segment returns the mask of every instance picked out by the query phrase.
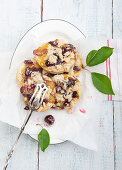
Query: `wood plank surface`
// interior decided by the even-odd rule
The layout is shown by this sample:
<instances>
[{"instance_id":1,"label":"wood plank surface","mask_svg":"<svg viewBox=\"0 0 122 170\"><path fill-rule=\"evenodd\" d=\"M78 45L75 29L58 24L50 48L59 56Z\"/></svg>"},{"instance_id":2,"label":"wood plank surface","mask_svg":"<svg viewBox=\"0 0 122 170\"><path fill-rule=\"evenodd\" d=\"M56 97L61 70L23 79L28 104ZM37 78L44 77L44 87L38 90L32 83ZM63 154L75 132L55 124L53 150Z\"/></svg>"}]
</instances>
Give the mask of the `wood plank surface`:
<instances>
[{"instance_id":1,"label":"wood plank surface","mask_svg":"<svg viewBox=\"0 0 122 170\"><path fill-rule=\"evenodd\" d=\"M23 134L21 137L19 142L16 148L12 158L9 164L8 169L9 170L31 170L37 170L38 168L38 155L37 153L38 149L38 145L37 141L33 140L32 138L27 135ZM7 154L8 150L9 151L13 144L18 133L18 129L10 126L4 123L0 123L0 169L2 170L3 166L4 165Z\"/></svg>"},{"instance_id":2,"label":"wood plank surface","mask_svg":"<svg viewBox=\"0 0 122 170\"><path fill-rule=\"evenodd\" d=\"M110 102L105 101L102 103L103 111L103 112L98 111L99 116L98 120L98 124L99 126L97 134L99 139L98 146L98 152L94 152L83 148L76 145L68 141L61 144L53 145L49 146L45 152L46 153L44 153L40 151L39 164L39 169L48 170L75 170L110 170L114 170L114 162L113 143L113 119L112 114L113 110L112 103Z\"/></svg>"},{"instance_id":3,"label":"wood plank surface","mask_svg":"<svg viewBox=\"0 0 122 170\"><path fill-rule=\"evenodd\" d=\"M35 24L41 21L53 18L66 20L77 26L87 37L103 37L108 38L117 37L122 38L122 18L121 14L122 6L122 1L120 0L78 0L20 0L14 0L10 1L6 0L3 1L1 0L0 9L0 52L5 52L14 50L17 44L25 32ZM98 145L99 149L97 153L80 147L70 142L65 142L61 144L49 146L45 153L41 152L37 142L27 135L23 134L17 147L10 164L7 170L65 170L108 170L122 170L122 102L110 102L104 101L102 107L104 107L104 112L99 112L98 127L98 135L99 141ZM13 143L16 136L19 130L15 128L0 122L0 169L2 169L6 155ZM113 16L111 15L113 10Z\"/></svg>"},{"instance_id":4,"label":"wood plank surface","mask_svg":"<svg viewBox=\"0 0 122 170\"><path fill-rule=\"evenodd\" d=\"M0 3L0 52L13 52L17 44L22 37L28 29L29 29L35 24L39 22L40 22L40 1L36 0L25 0L27 1L21 0L22 1L17 0L7 1L9 0L5 0L1 2ZM37 155L38 147L38 143L30 137L27 135L23 134L21 137L11 161L8 167L9 170L16 170L14 169L21 170L38 170L38 153ZM8 152L13 144L18 133L18 129L8 125L1 122L0 123L0 169L2 169ZM6 60L6 70L9 65L8 61L9 62L11 62ZM2 74L4 73L3 71Z\"/></svg>"},{"instance_id":5,"label":"wood plank surface","mask_svg":"<svg viewBox=\"0 0 122 170\"><path fill-rule=\"evenodd\" d=\"M70 22L79 28L86 36L87 37L94 37L98 36L100 37L111 38L112 36L112 0L87 0L55 0L52 4L52 0L44 0L43 11L43 19L45 20L53 18L56 19L63 19Z\"/></svg>"},{"instance_id":6,"label":"wood plank surface","mask_svg":"<svg viewBox=\"0 0 122 170\"><path fill-rule=\"evenodd\" d=\"M5 1L0 1L0 52L5 52L9 51L9 52L14 50L17 45L17 44L26 32L34 25L39 22L40 22L40 1L38 0L16 0L9 1L7 0L3 0Z\"/></svg>"},{"instance_id":7,"label":"wood plank surface","mask_svg":"<svg viewBox=\"0 0 122 170\"><path fill-rule=\"evenodd\" d=\"M113 0L113 38L122 38L122 0Z\"/></svg>"},{"instance_id":8,"label":"wood plank surface","mask_svg":"<svg viewBox=\"0 0 122 170\"><path fill-rule=\"evenodd\" d=\"M82 167L83 170L89 170L93 169L95 170L100 169L98 170L109 169L114 169L114 152L113 145L114 147L113 140L113 107L112 102L105 102L104 105L104 113L98 113L100 114L99 119L99 129L98 133L99 139L99 148L100 150L96 153L86 150L75 145L71 145L70 141L59 146L57 145L55 150L59 153L55 155L58 157L56 158L55 159L53 151L51 155L45 153L47 158L48 157L49 157L49 161L53 157L53 163L51 160L48 167L50 169L55 169L59 167L58 169L68 169L69 165L72 169L78 169L78 170ZM87 37L93 37L95 36L112 38L112 2L111 0L107 1L89 1L71 0L63 1L59 0L54 2L53 4L51 0L45 0L44 2L43 15L43 19L46 20L52 18L60 19L64 19L72 23L78 27L86 36ZM41 163L43 158L44 160L44 156L42 159L42 153L40 153L40 157L39 159ZM78 151L79 155L78 158L76 158L77 153ZM73 156L69 156L70 152L71 151ZM41 167L43 170L43 164L41 164L40 163ZM61 160L60 157L63 159L65 160ZM54 147L56 146L52 146L50 147ZM60 156L63 155L62 157Z\"/></svg>"},{"instance_id":9,"label":"wood plank surface","mask_svg":"<svg viewBox=\"0 0 122 170\"><path fill-rule=\"evenodd\" d=\"M115 156L114 154L115 166L115 170L121 170L122 168L122 102L114 102L114 137L115 143L114 148Z\"/></svg>"}]
</instances>

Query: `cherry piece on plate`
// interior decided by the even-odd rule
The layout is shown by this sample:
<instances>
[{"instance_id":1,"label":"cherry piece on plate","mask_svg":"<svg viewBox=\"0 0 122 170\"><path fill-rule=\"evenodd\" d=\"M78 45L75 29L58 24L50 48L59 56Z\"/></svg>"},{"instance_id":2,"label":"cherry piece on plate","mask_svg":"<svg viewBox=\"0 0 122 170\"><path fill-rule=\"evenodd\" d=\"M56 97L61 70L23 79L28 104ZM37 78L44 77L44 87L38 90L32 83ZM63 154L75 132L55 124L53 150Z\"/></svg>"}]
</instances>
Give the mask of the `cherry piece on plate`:
<instances>
[{"instance_id":1,"label":"cherry piece on plate","mask_svg":"<svg viewBox=\"0 0 122 170\"><path fill-rule=\"evenodd\" d=\"M31 76L31 71L29 67L27 67L25 71L25 76Z\"/></svg>"},{"instance_id":2,"label":"cherry piece on plate","mask_svg":"<svg viewBox=\"0 0 122 170\"><path fill-rule=\"evenodd\" d=\"M78 66L74 66L73 69L75 71L80 71L80 68Z\"/></svg>"},{"instance_id":3,"label":"cherry piece on plate","mask_svg":"<svg viewBox=\"0 0 122 170\"><path fill-rule=\"evenodd\" d=\"M69 105L69 103L68 99L65 99L63 106L64 105L65 106Z\"/></svg>"},{"instance_id":4,"label":"cherry piece on plate","mask_svg":"<svg viewBox=\"0 0 122 170\"><path fill-rule=\"evenodd\" d=\"M45 120L45 122L49 124L50 125L51 125L55 122L55 118L51 115L47 115L44 120Z\"/></svg>"},{"instance_id":5,"label":"cherry piece on plate","mask_svg":"<svg viewBox=\"0 0 122 170\"><path fill-rule=\"evenodd\" d=\"M27 110L29 110L29 106L27 104L24 109Z\"/></svg>"},{"instance_id":6,"label":"cherry piece on plate","mask_svg":"<svg viewBox=\"0 0 122 170\"><path fill-rule=\"evenodd\" d=\"M47 49L44 49L42 50L37 49L33 51L33 54L39 56L41 56L47 53Z\"/></svg>"},{"instance_id":7,"label":"cherry piece on plate","mask_svg":"<svg viewBox=\"0 0 122 170\"><path fill-rule=\"evenodd\" d=\"M58 43L55 41L50 41L49 44L51 44L53 46L58 46Z\"/></svg>"},{"instance_id":8,"label":"cherry piece on plate","mask_svg":"<svg viewBox=\"0 0 122 170\"><path fill-rule=\"evenodd\" d=\"M20 89L21 94L24 95L25 95L26 90L25 86L22 86Z\"/></svg>"},{"instance_id":9,"label":"cherry piece on plate","mask_svg":"<svg viewBox=\"0 0 122 170\"><path fill-rule=\"evenodd\" d=\"M34 84L29 85L27 87L27 91L30 91L35 89L36 85Z\"/></svg>"},{"instance_id":10,"label":"cherry piece on plate","mask_svg":"<svg viewBox=\"0 0 122 170\"><path fill-rule=\"evenodd\" d=\"M67 52L67 48L63 46L62 47L62 55L63 55Z\"/></svg>"},{"instance_id":11,"label":"cherry piece on plate","mask_svg":"<svg viewBox=\"0 0 122 170\"><path fill-rule=\"evenodd\" d=\"M32 64L34 63L30 60L25 60L24 63L27 64Z\"/></svg>"},{"instance_id":12,"label":"cherry piece on plate","mask_svg":"<svg viewBox=\"0 0 122 170\"><path fill-rule=\"evenodd\" d=\"M76 98L78 94L77 95L77 91L74 91L72 95L73 98Z\"/></svg>"},{"instance_id":13,"label":"cherry piece on plate","mask_svg":"<svg viewBox=\"0 0 122 170\"><path fill-rule=\"evenodd\" d=\"M75 83L76 80L72 79L69 79L68 84L67 82L67 87L71 87L73 85L74 87Z\"/></svg>"},{"instance_id":14,"label":"cherry piece on plate","mask_svg":"<svg viewBox=\"0 0 122 170\"><path fill-rule=\"evenodd\" d=\"M46 59L45 65L48 67L55 66L55 63L51 63L47 60Z\"/></svg>"},{"instance_id":15,"label":"cherry piece on plate","mask_svg":"<svg viewBox=\"0 0 122 170\"><path fill-rule=\"evenodd\" d=\"M32 96L32 94L27 94L27 99L30 100Z\"/></svg>"},{"instance_id":16,"label":"cherry piece on plate","mask_svg":"<svg viewBox=\"0 0 122 170\"><path fill-rule=\"evenodd\" d=\"M61 58L59 57L57 57L57 60L56 65L58 65L62 63Z\"/></svg>"},{"instance_id":17,"label":"cherry piece on plate","mask_svg":"<svg viewBox=\"0 0 122 170\"><path fill-rule=\"evenodd\" d=\"M48 100L46 99L44 99L43 102L48 103Z\"/></svg>"}]
</instances>

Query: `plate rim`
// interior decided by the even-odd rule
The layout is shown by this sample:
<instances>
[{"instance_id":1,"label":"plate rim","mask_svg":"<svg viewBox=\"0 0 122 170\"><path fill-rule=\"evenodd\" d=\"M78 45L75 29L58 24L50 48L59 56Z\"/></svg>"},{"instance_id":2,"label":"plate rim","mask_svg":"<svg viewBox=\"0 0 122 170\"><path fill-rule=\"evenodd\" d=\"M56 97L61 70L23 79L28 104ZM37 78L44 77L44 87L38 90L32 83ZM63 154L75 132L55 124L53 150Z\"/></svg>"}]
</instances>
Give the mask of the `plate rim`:
<instances>
[{"instance_id":1,"label":"plate rim","mask_svg":"<svg viewBox=\"0 0 122 170\"><path fill-rule=\"evenodd\" d=\"M16 51L20 43L23 39L28 33L28 32L34 28L35 27L45 22L52 21L62 21L69 24L73 27L77 29L83 36L85 39L86 37L80 29L76 26L68 21L61 19L48 19L46 20L45 20L41 22L41 21L34 25L29 29L26 31L17 44L12 55L9 66L9 71L11 68L12 62ZM52 144L57 144L62 143L68 140L57 139L53 139L53 142L49 143ZM34 139L37 140L34 136L36 134L27 134L30 136Z\"/></svg>"}]
</instances>

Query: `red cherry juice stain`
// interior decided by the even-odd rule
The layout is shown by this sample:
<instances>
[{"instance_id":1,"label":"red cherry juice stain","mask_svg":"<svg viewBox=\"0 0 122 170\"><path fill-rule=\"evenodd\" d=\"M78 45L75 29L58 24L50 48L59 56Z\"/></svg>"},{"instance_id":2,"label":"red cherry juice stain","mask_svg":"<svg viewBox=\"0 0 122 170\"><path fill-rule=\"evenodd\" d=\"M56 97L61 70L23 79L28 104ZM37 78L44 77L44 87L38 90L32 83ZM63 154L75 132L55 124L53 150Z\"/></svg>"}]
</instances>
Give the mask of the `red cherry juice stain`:
<instances>
[{"instance_id":1,"label":"red cherry juice stain","mask_svg":"<svg viewBox=\"0 0 122 170\"><path fill-rule=\"evenodd\" d=\"M49 127L49 125L48 124L44 124L45 127Z\"/></svg>"},{"instance_id":2,"label":"red cherry juice stain","mask_svg":"<svg viewBox=\"0 0 122 170\"><path fill-rule=\"evenodd\" d=\"M80 109L80 112L85 114L86 112L86 110L82 109Z\"/></svg>"},{"instance_id":3,"label":"red cherry juice stain","mask_svg":"<svg viewBox=\"0 0 122 170\"><path fill-rule=\"evenodd\" d=\"M38 121L39 123L40 120L38 116L36 119L36 121Z\"/></svg>"},{"instance_id":4,"label":"red cherry juice stain","mask_svg":"<svg viewBox=\"0 0 122 170\"><path fill-rule=\"evenodd\" d=\"M92 99L92 96L88 96L89 99Z\"/></svg>"}]
</instances>

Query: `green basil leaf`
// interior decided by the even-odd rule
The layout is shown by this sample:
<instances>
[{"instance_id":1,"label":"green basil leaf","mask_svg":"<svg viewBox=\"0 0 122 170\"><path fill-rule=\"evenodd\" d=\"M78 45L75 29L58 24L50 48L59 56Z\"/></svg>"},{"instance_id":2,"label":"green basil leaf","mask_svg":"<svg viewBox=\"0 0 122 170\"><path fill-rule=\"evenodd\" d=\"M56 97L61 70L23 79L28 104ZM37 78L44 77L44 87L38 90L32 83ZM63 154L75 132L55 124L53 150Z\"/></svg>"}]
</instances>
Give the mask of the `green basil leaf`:
<instances>
[{"instance_id":1,"label":"green basil leaf","mask_svg":"<svg viewBox=\"0 0 122 170\"><path fill-rule=\"evenodd\" d=\"M50 143L50 137L48 131L46 129L42 129L40 133L38 135L38 140L42 151L44 152L46 148L47 148Z\"/></svg>"},{"instance_id":2,"label":"green basil leaf","mask_svg":"<svg viewBox=\"0 0 122 170\"><path fill-rule=\"evenodd\" d=\"M94 66L104 62L105 61L111 56L113 52L113 48L111 48L106 46L101 48L97 51L95 50L92 50L88 55L86 59L86 64L89 66ZM96 51L96 54L95 52Z\"/></svg>"},{"instance_id":3,"label":"green basil leaf","mask_svg":"<svg viewBox=\"0 0 122 170\"><path fill-rule=\"evenodd\" d=\"M93 84L96 88L97 90L105 94L114 95L115 95L113 91L110 79L106 76L105 75L93 72L91 74Z\"/></svg>"},{"instance_id":4,"label":"green basil leaf","mask_svg":"<svg viewBox=\"0 0 122 170\"><path fill-rule=\"evenodd\" d=\"M89 64L91 60L94 56L96 54L97 50L93 50L89 52L86 59L86 64L88 65Z\"/></svg>"}]
</instances>

